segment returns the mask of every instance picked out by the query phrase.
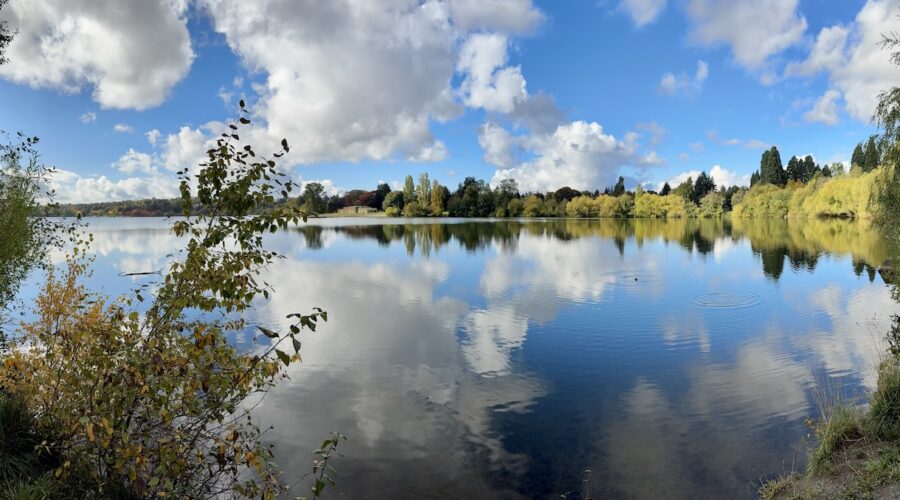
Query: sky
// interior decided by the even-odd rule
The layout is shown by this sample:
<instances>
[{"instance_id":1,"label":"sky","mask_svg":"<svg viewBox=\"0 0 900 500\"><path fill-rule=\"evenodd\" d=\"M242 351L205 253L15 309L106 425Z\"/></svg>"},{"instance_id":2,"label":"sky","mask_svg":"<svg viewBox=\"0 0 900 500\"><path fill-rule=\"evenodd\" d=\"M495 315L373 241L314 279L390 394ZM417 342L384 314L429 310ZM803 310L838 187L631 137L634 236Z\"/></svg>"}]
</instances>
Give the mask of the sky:
<instances>
[{"instance_id":1,"label":"sky","mask_svg":"<svg viewBox=\"0 0 900 500\"><path fill-rule=\"evenodd\" d=\"M299 183L322 182L330 194L387 182L397 189L406 175L425 172L452 189L468 175L495 183L510 177L525 191L604 189L622 175L630 188L640 183L653 188L707 171L719 185L747 185L764 148L778 146L785 164L791 155L811 155L820 163L847 162L855 145L877 131L871 120L878 93L900 83L900 71L878 45L883 33L900 30L900 0L331 0L11 0L0 12L0 19L19 32L7 49L8 64L0 66L0 130L38 136L43 160L58 169L54 182L59 202L87 202L179 196L174 171L196 168L209 145L237 114L237 101L244 99L253 123L240 132L260 152L277 150L282 137L292 146L279 165Z\"/></svg>"}]
</instances>

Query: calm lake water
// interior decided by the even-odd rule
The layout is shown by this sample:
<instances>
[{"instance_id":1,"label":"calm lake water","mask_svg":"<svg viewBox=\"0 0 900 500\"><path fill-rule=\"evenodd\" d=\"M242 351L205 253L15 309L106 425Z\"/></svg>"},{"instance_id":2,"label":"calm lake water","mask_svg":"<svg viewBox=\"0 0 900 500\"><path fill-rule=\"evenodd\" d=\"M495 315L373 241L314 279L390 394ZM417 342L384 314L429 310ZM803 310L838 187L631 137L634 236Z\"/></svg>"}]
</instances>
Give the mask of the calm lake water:
<instances>
[{"instance_id":1,"label":"calm lake water","mask_svg":"<svg viewBox=\"0 0 900 500\"><path fill-rule=\"evenodd\" d=\"M287 479L296 478L305 495L313 450L335 430L350 437L336 462L338 486L325 490L328 498L560 498L580 498L586 476L593 498L753 498L761 479L803 466L804 418L817 415L817 392L859 399L875 384L874 372L891 315L900 311L877 268L890 255L887 244L863 224L844 221L587 221L579 220L519 221L325 219L270 238L270 245L287 256L264 276L277 289L273 300L256 311L259 321L277 327L287 314L322 306L330 319L316 334L304 333L303 364L291 368L291 380L269 394L259 409ZM110 294L128 291L136 282L120 273L160 270L179 243L161 219L89 219L95 241L97 282ZM33 283L23 289L25 300L36 292Z\"/></svg>"}]
</instances>

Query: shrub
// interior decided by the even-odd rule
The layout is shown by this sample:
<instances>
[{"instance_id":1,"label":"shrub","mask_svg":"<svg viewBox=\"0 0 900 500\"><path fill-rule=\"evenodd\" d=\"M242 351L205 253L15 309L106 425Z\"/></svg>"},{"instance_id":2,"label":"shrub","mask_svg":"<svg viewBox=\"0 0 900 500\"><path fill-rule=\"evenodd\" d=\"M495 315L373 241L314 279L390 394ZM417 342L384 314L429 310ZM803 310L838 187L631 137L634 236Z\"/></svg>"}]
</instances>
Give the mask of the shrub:
<instances>
[{"instance_id":1,"label":"shrub","mask_svg":"<svg viewBox=\"0 0 900 500\"><path fill-rule=\"evenodd\" d=\"M112 300L86 289L82 282L89 273L82 244L77 244L65 270L52 270L36 303L36 320L23 326L17 346L0 362L0 389L21 399L37 417L36 429L55 433L51 449L63 462L52 474L66 482L90 477L99 496L121 488L132 497L209 497L221 495L273 498L281 491L270 447L263 446L246 399L265 392L283 376L283 367L299 360L300 344L297 337L303 327L314 331L317 321L328 316L317 308L309 315L293 314L289 333L282 334L256 324L262 346L255 352L241 352L228 341L229 337L252 326L242 316L258 297L269 298L270 290L257 276L279 256L262 247L262 235L296 224L303 215L283 206L264 213L260 208L275 206L276 196L285 198L295 185L284 178L273 161L289 150L286 140L272 159L258 157L250 146L239 146L238 125L230 125L231 131L221 137L197 172L179 171L184 217L173 223L174 234L185 239L187 245L160 282L155 284L155 296L144 313L138 312L147 287L136 289L133 295ZM196 216L192 210L196 201L206 215ZM242 102L240 122L249 124ZM281 350L288 342L290 353Z\"/></svg>"}]
</instances>

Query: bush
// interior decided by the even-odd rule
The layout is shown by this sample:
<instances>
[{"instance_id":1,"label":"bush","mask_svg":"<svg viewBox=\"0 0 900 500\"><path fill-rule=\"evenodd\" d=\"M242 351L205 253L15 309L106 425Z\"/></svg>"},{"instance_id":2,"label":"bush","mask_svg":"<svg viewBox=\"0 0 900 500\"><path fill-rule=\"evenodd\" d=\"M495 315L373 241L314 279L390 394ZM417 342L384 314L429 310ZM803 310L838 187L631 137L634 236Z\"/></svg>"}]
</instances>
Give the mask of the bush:
<instances>
[{"instance_id":1,"label":"bush","mask_svg":"<svg viewBox=\"0 0 900 500\"><path fill-rule=\"evenodd\" d=\"M392 207L388 207L385 211L385 215L388 217L398 217L401 215L401 211L399 208L391 206Z\"/></svg>"},{"instance_id":2,"label":"bush","mask_svg":"<svg viewBox=\"0 0 900 500\"><path fill-rule=\"evenodd\" d=\"M23 326L15 346L0 362L0 390L19 398L36 417L33 428L55 435L49 451L61 458L52 475L68 484L82 478L91 479L95 496L118 490L135 497L212 497L221 495L273 498L282 491L270 447L261 444L261 430L255 425L247 399L260 396L283 376L284 367L300 359L298 335L303 327L314 331L318 320L328 316L318 308L311 315L290 314L295 322L285 335L247 321L241 314L251 309L254 299L271 295L267 285L258 281L259 272L279 256L262 247L262 235L298 223L302 215L285 206L266 212L260 208L273 206L281 190L291 191L296 185L284 179L273 160L256 155L250 146L238 145L237 125L230 126L197 172L180 171L184 217L173 222L173 232L186 240L186 247L154 289L155 296L147 309L140 307L147 287L138 288L133 295L112 300L88 290L82 283L89 273L83 244L77 244L65 270L52 270L35 304L35 320ZM231 336L254 326L262 349L242 353L228 341ZM288 151L287 141L282 141L283 150L272 157L276 159ZM319 492L323 471L318 471L315 494ZM195 202L207 216L192 213ZM241 123L250 123L241 104Z\"/></svg>"}]
</instances>

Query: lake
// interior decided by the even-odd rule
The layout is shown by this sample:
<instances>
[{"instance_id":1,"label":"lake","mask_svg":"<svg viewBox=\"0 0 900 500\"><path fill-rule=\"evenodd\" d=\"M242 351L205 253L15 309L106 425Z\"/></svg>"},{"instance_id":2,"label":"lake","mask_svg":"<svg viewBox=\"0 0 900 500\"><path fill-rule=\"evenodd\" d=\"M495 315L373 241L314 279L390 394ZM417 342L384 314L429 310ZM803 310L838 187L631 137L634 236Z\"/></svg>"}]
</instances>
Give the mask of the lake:
<instances>
[{"instance_id":1,"label":"lake","mask_svg":"<svg viewBox=\"0 0 900 500\"><path fill-rule=\"evenodd\" d=\"M762 479L804 467L805 418L817 416L821 397L859 398L875 385L874 368L885 347L882 338L898 308L878 268L889 256L888 244L863 223L846 221L520 220L319 219L268 240L271 247L286 256L263 277L276 288L273 300L258 307L256 319L270 326L284 325L285 315L319 306L329 311L329 322L303 337L303 363L290 368L291 379L268 395L257 410L263 424L276 426L268 433L287 482L298 481L299 495L307 492L313 451L334 430L349 436L335 462L337 486L326 489L326 497L372 498L579 498L586 489L595 498L752 498ZM94 240L96 282L109 294L124 293L142 280L122 273L160 270L180 244L162 219L88 219ZM33 281L21 291L26 303L37 291ZM250 334L234 340L250 349Z\"/></svg>"}]
</instances>

